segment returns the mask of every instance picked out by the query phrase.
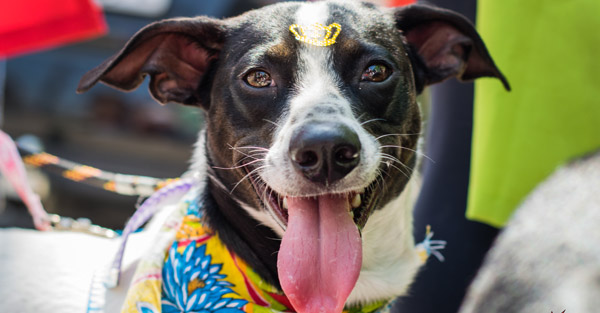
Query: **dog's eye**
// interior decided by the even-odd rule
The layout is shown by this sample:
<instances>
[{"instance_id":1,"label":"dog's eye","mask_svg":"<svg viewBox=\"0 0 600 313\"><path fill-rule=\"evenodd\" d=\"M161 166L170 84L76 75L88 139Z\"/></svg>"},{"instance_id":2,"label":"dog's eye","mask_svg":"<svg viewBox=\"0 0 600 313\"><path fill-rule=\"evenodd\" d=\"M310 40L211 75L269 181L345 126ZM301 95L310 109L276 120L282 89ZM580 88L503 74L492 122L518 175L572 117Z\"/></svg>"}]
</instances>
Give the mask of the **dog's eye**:
<instances>
[{"instance_id":1,"label":"dog's eye","mask_svg":"<svg viewBox=\"0 0 600 313\"><path fill-rule=\"evenodd\" d=\"M390 76L392 71L385 65L378 63L368 66L364 71L361 78L361 81L377 82L381 82L385 80Z\"/></svg>"},{"instance_id":2,"label":"dog's eye","mask_svg":"<svg viewBox=\"0 0 600 313\"><path fill-rule=\"evenodd\" d=\"M274 82L271 78L270 74L264 71L260 70L256 70L249 72L245 77L246 82L250 85L250 86L258 88L262 88L275 85L274 84Z\"/></svg>"}]
</instances>

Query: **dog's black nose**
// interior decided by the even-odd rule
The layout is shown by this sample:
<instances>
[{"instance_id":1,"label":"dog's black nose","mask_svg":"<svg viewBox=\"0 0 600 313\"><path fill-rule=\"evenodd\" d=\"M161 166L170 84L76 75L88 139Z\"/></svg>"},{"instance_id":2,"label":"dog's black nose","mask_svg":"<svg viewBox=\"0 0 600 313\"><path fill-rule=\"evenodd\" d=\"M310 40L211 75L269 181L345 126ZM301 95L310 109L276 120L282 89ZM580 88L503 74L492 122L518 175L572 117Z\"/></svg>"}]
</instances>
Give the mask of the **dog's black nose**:
<instances>
[{"instance_id":1,"label":"dog's black nose","mask_svg":"<svg viewBox=\"0 0 600 313\"><path fill-rule=\"evenodd\" d=\"M289 150L289 155L295 168L311 181L324 184L330 184L339 180L344 177L357 166L360 160L360 153L361 145L357 134L351 128L339 123L333 123L323 122L321 123L313 123L304 126L295 131L291 139Z\"/></svg>"}]
</instances>

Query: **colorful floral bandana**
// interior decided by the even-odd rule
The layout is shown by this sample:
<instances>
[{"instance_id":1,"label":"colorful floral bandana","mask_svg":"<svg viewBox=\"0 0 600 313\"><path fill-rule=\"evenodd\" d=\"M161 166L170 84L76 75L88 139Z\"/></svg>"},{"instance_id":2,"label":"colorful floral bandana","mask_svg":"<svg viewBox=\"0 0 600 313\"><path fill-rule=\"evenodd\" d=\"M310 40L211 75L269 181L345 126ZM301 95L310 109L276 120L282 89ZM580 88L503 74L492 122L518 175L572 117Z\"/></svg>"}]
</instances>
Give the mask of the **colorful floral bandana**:
<instances>
[{"instance_id":1,"label":"colorful floral bandana","mask_svg":"<svg viewBox=\"0 0 600 313\"><path fill-rule=\"evenodd\" d=\"M211 312L230 313L295 312L283 292L264 281L241 259L222 243L217 233L202 224L202 214L197 198L192 198L185 201L166 224L164 233L175 233L175 240L166 246L160 237L155 247L161 252L141 261L127 296L122 313L177 313L190 312L207 313ZM377 313L389 312L392 303L385 301L371 304L363 307L347 309L344 313ZM175 222L179 217L179 223Z\"/></svg>"}]
</instances>

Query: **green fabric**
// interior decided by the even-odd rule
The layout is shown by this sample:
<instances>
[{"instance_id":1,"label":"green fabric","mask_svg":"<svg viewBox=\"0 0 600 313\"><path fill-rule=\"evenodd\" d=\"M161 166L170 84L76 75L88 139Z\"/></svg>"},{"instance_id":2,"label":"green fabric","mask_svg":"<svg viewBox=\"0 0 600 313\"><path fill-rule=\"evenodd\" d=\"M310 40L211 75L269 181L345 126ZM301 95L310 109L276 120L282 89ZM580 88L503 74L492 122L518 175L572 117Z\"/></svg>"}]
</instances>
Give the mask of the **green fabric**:
<instances>
[{"instance_id":1,"label":"green fabric","mask_svg":"<svg viewBox=\"0 0 600 313\"><path fill-rule=\"evenodd\" d=\"M487 223L497 227L503 226L513 211L529 192L559 166L569 160L600 148L600 0L565 0L561 1L535 0L479 0L477 21L478 29L497 65L508 79L513 90L507 93L496 79L480 79L476 84L471 177L469 190L467 218Z\"/></svg>"}]
</instances>

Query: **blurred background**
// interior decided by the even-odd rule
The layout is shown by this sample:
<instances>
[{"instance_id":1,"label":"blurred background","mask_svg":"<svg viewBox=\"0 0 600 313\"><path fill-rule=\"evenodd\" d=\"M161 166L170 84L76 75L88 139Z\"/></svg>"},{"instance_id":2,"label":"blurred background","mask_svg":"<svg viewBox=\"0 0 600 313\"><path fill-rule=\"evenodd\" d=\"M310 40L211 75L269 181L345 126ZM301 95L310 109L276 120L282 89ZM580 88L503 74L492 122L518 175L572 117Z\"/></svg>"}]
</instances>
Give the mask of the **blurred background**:
<instances>
[{"instance_id":1,"label":"blurred background","mask_svg":"<svg viewBox=\"0 0 600 313\"><path fill-rule=\"evenodd\" d=\"M183 0L101 0L100 4L105 12L108 33L96 39L65 45L57 48L11 57L0 63L0 127L15 139L25 135L33 135L40 139L44 151L60 157L113 172L150 176L162 178L177 177L186 170L196 136L203 123L200 108L175 105L160 106L148 95L147 82L131 93L123 93L100 84L85 94L76 94L75 90L82 75L118 51L135 32L151 22L169 17L206 15L220 18L234 16L250 9L266 5L275 1L259 0L187 1ZM137 198L119 195L97 188L74 182L34 169L32 182L49 212L71 217L89 217L95 224L116 229L122 228L126 220L134 211ZM10 189L6 182L0 192L0 227L14 226L33 227L31 219L22 203Z\"/></svg>"},{"instance_id":2,"label":"blurred background","mask_svg":"<svg viewBox=\"0 0 600 313\"><path fill-rule=\"evenodd\" d=\"M396 305L395 312L456 312L467 288L495 237L525 195L557 167L574 158L600 149L599 63L595 52L600 46L600 36L588 35L590 29L600 29L600 18L597 0L557 1L430 0L424 1L457 11L474 21L496 63L514 88L509 94L496 80L482 78L476 85L460 83L452 79L428 89L420 101L426 123L424 151L428 157L423 163L424 184L414 211L414 233L417 241L423 239L427 224L432 226L437 238L447 240L444 264L431 257L407 296ZM57 8L55 0L34 0L26 2L0 2L0 128L16 139L29 134L38 139L43 150L66 159L113 172L167 178L179 176L186 170L197 134L203 123L201 109L176 105L160 106L148 95L147 82L131 93L123 93L99 84L85 94L77 95L75 91L82 75L118 51L135 32L151 22L169 17L205 15L219 18L237 15L248 10L270 4L276 0L96 0L104 11L108 32L103 28L104 20L93 40L73 40L27 54L11 54L3 61L2 49L8 47L1 31L9 19L18 20L42 9L26 7L37 1ZM48 211L62 216L90 218L93 223L114 229L121 229L139 201L137 197L123 196L75 182L37 169L30 169L31 183ZM31 218L14 192L0 178L0 227L33 227ZM380 4L394 6L414 1L410 0L371 0ZM22 15L10 13L18 5Z\"/></svg>"},{"instance_id":3,"label":"blurred background","mask_svg":"<svg viewBox=\"0 0 600 313\"><path fill-rule=\"evenodd\" d=\"M68 12L86 1L68 0L59 6L49 0L37 0L26 4L0 3L0 128L16 140L32 134L42 150L65 159L111 172L165 178L178 177L187 169L192 151L192 146L203 123L201 109L171 104L162 107L150 97L146 81L135 91L124 93L100 84L84 94L74 93L83 74L95 67L121 49L130 37L147 24L169 17L205 15L218 18L235 16L249 10L277 2L276 0L229 0L207 1L169 0L99 0L94 2L104 13L97 12L97 26L88 20L78 21L81 25L67 25L68 31L76 33L70 39L47 30L52 27L62 28ZM66 179L39 169L29 168L30 182L41 197L47 212L69 217L88 217L96 224L120 230L134 210L139 198L120 195ZM16 194L7 182L0 179L0 227L33 227L30 216ZM379 5L400 5L414 0L373 0ZM16 36L5 35L1 31L12 31L13 25L30 27ZM32 28L33 21L45 11L55 11L45 15L43 23ZM93 29L85 33L79 30L85 27ZM15 42L22 44L15 51Z\"/></svg>"}]
</instances>

